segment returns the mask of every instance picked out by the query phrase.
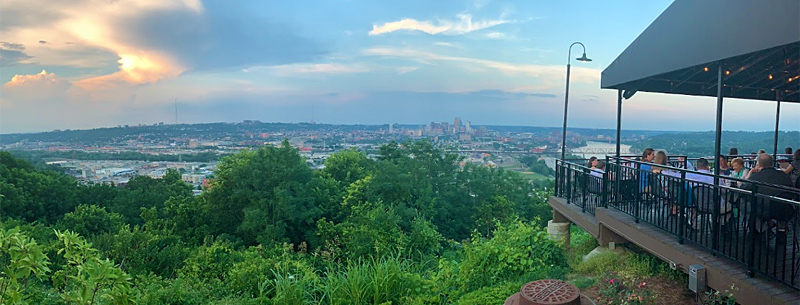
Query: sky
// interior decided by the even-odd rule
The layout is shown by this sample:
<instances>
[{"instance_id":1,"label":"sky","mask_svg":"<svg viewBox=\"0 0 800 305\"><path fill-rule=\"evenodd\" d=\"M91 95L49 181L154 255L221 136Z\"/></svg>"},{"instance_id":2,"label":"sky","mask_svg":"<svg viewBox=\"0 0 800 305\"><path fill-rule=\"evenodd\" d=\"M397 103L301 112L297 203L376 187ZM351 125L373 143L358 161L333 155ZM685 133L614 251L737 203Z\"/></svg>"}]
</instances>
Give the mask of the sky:
<instances>
[{"instance_id":1,"label":"sky","mask_svg":"<svg viewBox=\"0 0 800 305\"><path fill-rule=\"evenodd\" d=\"M600 74L672 1L663 0L641 1L557 1L431 0L387 1L347 0L305 1L91 0L3 0L0 11L0 133L11 133L161 123L237 122L248 119L269 122L313 122L339 124L424 124L434 121L451 121L457 116L478 125L562 126L566 69L569 45L577 40L585 44L590 63L572 61L568 125L572 127L616 128L616 91L599 89ZM679 130L714 130L715 98L639 93L624 103L622 129ZM725 100L723 128L727 130L774 130L775 102ZM800 105L783 103L781 130L799 130ZM572 58L579 57L583 51L577 44L572 50Z\"/></svg>"}]
</instances>

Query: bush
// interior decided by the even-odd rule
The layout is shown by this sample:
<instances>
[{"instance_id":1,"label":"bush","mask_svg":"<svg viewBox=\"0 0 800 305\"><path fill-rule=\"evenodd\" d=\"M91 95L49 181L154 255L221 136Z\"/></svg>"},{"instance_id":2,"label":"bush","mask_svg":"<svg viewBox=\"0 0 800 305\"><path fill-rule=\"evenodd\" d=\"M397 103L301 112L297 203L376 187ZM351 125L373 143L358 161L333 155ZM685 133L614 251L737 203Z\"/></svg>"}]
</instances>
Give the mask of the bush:
<instances>
[{"instance_id":1,"label":"bush","mask_svg":"<svg viewBox=\"0 0 800 305\"><path fill-rule=\"evenodd\" d=\"M557 267L566 267L566 258L562 250L553 242L549 239L546 232L536 225L527 224L518 220L505 225L498 223L493 238L487 239L475 234L470 242L464 245L463 260L459 266L459 277L463 292L470 292L485 287L489 287L498 282L513 281L519 280L526 275Z\"/></svg>"},{"instance_id":2,"label":"bush","mask_svg":"<svg viewBox=\"0 0 800 305\"><path fill-rule=\"evenodd\" d=\"M482 288L466 294L460 298L456 304L459 305L474 305L497 304L503 304L507 298L516 293L519 292L522 285L515 282L507 282L495 286Z\"/></svg>"}]
</instances>

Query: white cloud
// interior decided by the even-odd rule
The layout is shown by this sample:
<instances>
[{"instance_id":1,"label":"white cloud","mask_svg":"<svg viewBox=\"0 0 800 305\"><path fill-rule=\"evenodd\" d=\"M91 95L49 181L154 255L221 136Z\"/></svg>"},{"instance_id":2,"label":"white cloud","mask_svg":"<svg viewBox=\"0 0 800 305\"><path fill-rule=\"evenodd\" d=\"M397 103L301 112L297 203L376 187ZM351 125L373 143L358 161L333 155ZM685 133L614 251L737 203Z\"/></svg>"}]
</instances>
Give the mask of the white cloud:
<instances>
[{"instance_id":1,"label":"white cloud","mask_svg":"<svg viewBox=\"0 0 800 305\"><path fill-rule=\"evenodd\" d=\"M48 66L69 66L89 68L99 68L112 63L117 58L119 72L84 81L81 86L108 86L108 82L149 83L176 76L187 69L177 59L159 50L129 43L122 24L116 21L121 19L141 16L164 11L178 11L197 14L204 12L200 0L131 0L109 1L93 0L64 2L44 0L8 0L1 3L0 10L16 14L31 14L36 16L27 19L18 18L5 21L0 33L5 40L13 42L36 41L47 41L47 44L30 44L25 51L35 59L37 64Z\"/></svg>"},{"instance_id":2,"label":"white cloud","mask_svg":"<svg viewBox=\"0 0 800 305\"><path fill-rule=\"evenodd\" d=\"M473 6L477 9L479 10L486 6L491 0L474 0L473 2Z\"/></svg>"},{"instance_id":3,"label":"white cloud","mask_svg":"<svg viewBox=\"0 0 800 305\"><path fill-rule=\"evenodd\" d=\"M407 18L392 22L387 22L381 25L373 24L373 28L369 33L370 36L379 35L402 30L413 31L420 31L432 35L463 35L468 33L493 27L499 25L512 22L513 21L502 19L477 21L473 22L471 14L460 14L456 16L456 20L419 21L415 19Z\"/></svg>"},{"instance_id":4,"label":"white cloud","mask_svg":"<svg viewBox=\"0 0 800 305\"><path fill-rule=\"evenodd\" d=\"M487 69L495 70L507 75L534 77L539 81L539 85L522 88L516 88L520 91L529 90L538 90L548 88L552 88L561 86L565 75L565 67L561 66L545 65L531 65L510 63L506 62L465 57L451 56L427 52L406 48L401 49L385 47L376 47L363 50L362 53L369 56L379 56L405 58L418 62L427 64L431 64L435 62L447 62L458 63L459 68L469 71L483 71ZM582 83L595 83L599 81L601 71L597 69L586 68L582 67L573 67L571 73L571 81Z\"/></svg>"},{"instance_id":5,"label":"white cloud","mask_svg":"<svg viewBox=\"0 0 800 305\"><path fill-rule=\"evenodd\" d=\"M403 74L407 73L412 72L418 69L418 67L408 66L404 67L401 67L397 68L398 75L399 74Z\"/></svg>"},{"instance_id":6,"label":"white cloud","mask_svg":"<svg viewBox=\"0 0 800 305\"><path fill-rule=\"evenodd\" d=\"M439 46L441 46L455 48L459 47L457 45L453 43L443 42L434 42L433 44Z\"/></svg>"},{"instance_id":7,"label":"white cloud","mask_svg":"<svg viewBox=\"0 0 800 305\"><path fill-rule=\"evenodd\" d=\"M245 69L245 72L250 72L262 70L268 70L278 75L284 76L301 75L309 75L318 74L322 75L339 74L346 74L370 72L370 68L367 64L361 63L343 64L345 63L303 63L301 64L293 64L273 66L258 66Z\"/></svg>"},{"instance_id":8,"label":"white cloud","mask_svg":"<svg viewBox=\"0 0 800 305\"><path fill-rule=\"evenodd\" d=\"M508 38L506 34L499 32L489 32L484 35L484 37L491 39L504 39Z\"/></svg>"}]
</instances>

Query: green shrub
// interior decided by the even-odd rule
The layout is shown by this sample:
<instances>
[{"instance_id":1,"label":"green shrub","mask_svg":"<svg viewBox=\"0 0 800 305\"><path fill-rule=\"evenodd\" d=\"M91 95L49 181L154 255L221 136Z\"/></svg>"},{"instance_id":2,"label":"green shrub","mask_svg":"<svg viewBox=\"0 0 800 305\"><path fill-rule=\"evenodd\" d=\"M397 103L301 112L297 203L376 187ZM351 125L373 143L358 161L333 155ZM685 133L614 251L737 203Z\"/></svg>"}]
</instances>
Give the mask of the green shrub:
<instances>
[{"instance_id":1,"label":"green shrub","mask_svg":"<svg viewBox=\"0 0 800 305\"><path fill-rule=\"evenodd\" d=\"M507 298L516 293L519 292L523 284L521 284L514 282L507 282L495 286L482 288L466 294L460 298L456 304L459 305L475 305L498 304L503 304Z\"/></svg>"},{"instance_id":2,"label":"green shrub","mask_svg":"<svg viewBox=\"0 0 800 305\"><path fill-rule=\"evenodd\" d=\"M463 259L459 266L459 279L462 292L468 292L491 286L495 283L509 281L516 281L529 274L556 267L566 267L566 258L562 249L549 239L546 233L540 227L517 220L505 225L498 223L492 238L487 239L475 234L470 242L464 245Z\"/></svg>"},{"instance_id":3,"label":"green shrub","mask_svg":"<svg viewBox=\"0 0 800 305\"><path fill-rule=\"evenodd\" d=\"M582 274L597 276L601 276L608 270L618 270L625 262L628 255L617 252L608 251L597 254L587 260L580 263L573 269Z\"/></svg>"}]
</instances>

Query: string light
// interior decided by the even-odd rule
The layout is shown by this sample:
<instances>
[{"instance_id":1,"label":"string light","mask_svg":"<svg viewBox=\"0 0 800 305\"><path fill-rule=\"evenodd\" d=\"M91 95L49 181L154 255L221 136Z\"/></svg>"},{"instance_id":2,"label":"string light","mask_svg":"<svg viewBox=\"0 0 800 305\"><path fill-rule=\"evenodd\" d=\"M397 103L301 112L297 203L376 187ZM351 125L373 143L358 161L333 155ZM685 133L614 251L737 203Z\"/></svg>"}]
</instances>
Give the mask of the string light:
<instances>
[{"instance_id":1,"label":"string light","mask_svg":"<svg viewBox=\"0 0 800 305\"><path fill-rule=\"evenodd\" d=\"M703 71L704 70L706 72L708 72L708 67L704 67Z\"/></svg>"}]
</instances>

